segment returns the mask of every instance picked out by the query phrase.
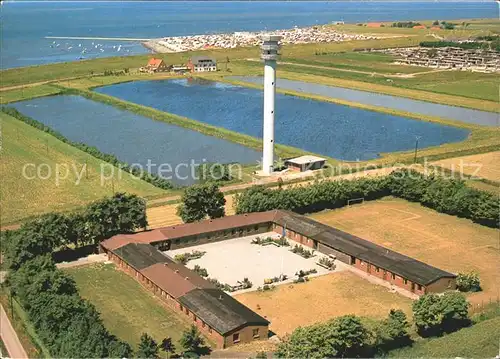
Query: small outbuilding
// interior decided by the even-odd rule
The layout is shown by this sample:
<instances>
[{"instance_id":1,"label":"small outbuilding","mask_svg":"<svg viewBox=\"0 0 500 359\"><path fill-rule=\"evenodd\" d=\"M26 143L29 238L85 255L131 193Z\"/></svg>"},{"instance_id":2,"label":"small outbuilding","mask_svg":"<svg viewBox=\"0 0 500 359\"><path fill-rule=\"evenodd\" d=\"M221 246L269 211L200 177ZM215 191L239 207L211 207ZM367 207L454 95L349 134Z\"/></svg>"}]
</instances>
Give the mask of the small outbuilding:
<instances>
[{"instance_id":1,"label":"small outbuilding","mask_svg":"<svg viewBox=\"0 0 500 359\"><path fill-rule=\"evenodd\" d=\"M290 169L302 172L310 170L317 170L323 168L326 162L326 159L320 157L309 155L306 155L295 158L285 160L285 166Z\"/></svg>"}]
</instances>

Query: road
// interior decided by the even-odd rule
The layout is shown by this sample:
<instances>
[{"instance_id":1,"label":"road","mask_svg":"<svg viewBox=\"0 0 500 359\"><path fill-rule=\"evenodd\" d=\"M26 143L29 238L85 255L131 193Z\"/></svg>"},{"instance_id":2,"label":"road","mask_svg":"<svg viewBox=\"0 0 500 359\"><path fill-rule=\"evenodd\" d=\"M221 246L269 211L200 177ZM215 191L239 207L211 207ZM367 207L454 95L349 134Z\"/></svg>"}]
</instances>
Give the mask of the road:
<instances>
[{"instance_id":1,"label":"road","mask_svg":"<svg viewBox=\"0 0 500 359\"><path fill-rule=\"evenodd\" d=\"M7 349L8 353L11 358L29 358L21 343L14 329L11 324L9 319L3 307L0 304L0 335Z\"/></svg>"}]
</instances>

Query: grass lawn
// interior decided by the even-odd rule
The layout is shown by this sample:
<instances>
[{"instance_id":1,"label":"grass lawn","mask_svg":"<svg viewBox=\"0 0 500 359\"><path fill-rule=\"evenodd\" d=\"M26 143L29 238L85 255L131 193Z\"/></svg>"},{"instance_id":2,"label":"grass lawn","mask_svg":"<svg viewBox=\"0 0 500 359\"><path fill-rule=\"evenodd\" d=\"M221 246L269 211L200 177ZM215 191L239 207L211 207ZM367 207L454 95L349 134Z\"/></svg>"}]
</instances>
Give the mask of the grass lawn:
<instances>
[{"instance_id":1,"label":"grass lawn","mask_svg":"<svg viewBox=\"0 0 500 359\"><path fill-rule=\"evenodd\" d=\"M0 192L2 202L1 221L2 225L12 224L28 217L54 211L65 211L79 207L89 202L112 194L113 190L134 193L140 196L147 197L160 195L166 192L143 181L133 179L128 173L123 173L120 179L116 174L114 181L105 180L101 186L100 168L101 164L107 164L81 151L58 140L54 137L0 112L2 135L2 149L0 157L0 170L2 174ZM34 164L25 171L31 180L23 176L23 169L26 164ZM60 181L56 184L56 163L59 167ZM40 179L36 174L35 166L41 166ZM82 168L86 163L88 170L88 179ZM41 179L47 177L49 167L52 175L46 179ZM76 185L78 176L82 180ZM63 178L67 172L67 179Z\"/></svg>"},{"instance_id":2,"label":"grass lawn","mask_svg":"<svg viewBox=\"0 0 500 359\"><path fill-rule=\"evenodd\" d=\"M459 358L492 358L499 354L500 329L500 317L496 317L479 323L472 326L444 336L439 338L435 338L417 341L413 346L391 352L390 357L407 358Z\"/></svg>"},{"instance_id":3,"label":"grass lawn","mask_svg":"<svg viewBox=\"0 0 500 359\"><path fill-rule=\"evenodd\" d=\"M277 286L274 290L263 292L255 291L238 295L234 297L250 308L271 321L270 329L280 336L291 332L299 326L307 326L319 322L323 322L338 316L352 314L376 318L386 317L391 308L404 310L411 317L411 300L401 295L389 292L387 288L373 284L348 271L343 271L312 278L307 283Z\"/></svg>"},{"instance_id":4,"label":"grass lawn","mask_svg":"<svg viewBox=\"0 0 500 359\"><path fill-rule=\"evenodd\" d=\"M183 331L190 326L176 313L165 307L149 292L130 276L118 270L111 264L99 264L90 266L84 266L65 270L75 279L81 295L95 305L97 309L101 314L105 327L113 334L137 348L141 334L146 332L159 342L168 335L172 338L179 352L181 348L177 343Z\"/></svg>"},{"instance_id":5,"label":"grass lawn","mask_svg":"<svg viewBox=\"0 0 500 359\"><path fill-rule=\"evenodd\" d=\"M498 276L500 268L500 251L498 239L500 232L496 229L490 228L473 223L469 220L439 213L418 204L395 198L388 197L381 200L366 202L362 204L331 211L326 211L311 215L314 219L350 233L453 273L475 271L479 274L483 291L466 295L472 304L479 305L498 298L500 287Z\"/></svg>"}]
</instances>

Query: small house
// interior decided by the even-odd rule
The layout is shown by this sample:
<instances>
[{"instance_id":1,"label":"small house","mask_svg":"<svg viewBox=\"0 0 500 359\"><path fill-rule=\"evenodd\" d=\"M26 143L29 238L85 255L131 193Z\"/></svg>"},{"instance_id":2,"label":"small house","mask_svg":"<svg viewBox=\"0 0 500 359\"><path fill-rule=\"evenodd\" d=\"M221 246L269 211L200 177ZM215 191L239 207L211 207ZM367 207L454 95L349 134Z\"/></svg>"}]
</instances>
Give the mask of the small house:
<instances>
[{"instance_id":1,"label":"small house","mask_svg":"<svg viewBox=\"0 0 500 359\"><path fill-rule=\"evenodd\" d=\"M191 72L204 72L217 71L217 64L216 60L207 56L197 56L189 59L189 63L188 61L187 66L189 68Z\"/></svg>"}]
</instances>

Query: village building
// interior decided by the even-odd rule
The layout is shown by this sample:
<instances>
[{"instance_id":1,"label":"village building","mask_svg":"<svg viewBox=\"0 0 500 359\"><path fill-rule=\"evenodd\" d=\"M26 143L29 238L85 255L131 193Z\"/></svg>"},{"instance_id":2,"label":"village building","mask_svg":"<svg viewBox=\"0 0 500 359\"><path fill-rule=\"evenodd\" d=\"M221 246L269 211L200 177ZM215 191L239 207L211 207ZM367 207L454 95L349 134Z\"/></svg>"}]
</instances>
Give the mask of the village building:
<instances>
[{"instance_id":1,"label":"village building","mask_svg":"<svg viewBox=\"0 0 500 359\"><path fill-rule=\"evenodd\" d=\"M316 170L320 169L324 167L326 162L326 159L320 157L309 155L305 155L298 157L294 158L285 160L285 166L292 170L298 171L302 172L310 170Z\"/></svg>"},{"instance_id":2,"label":"village building","mask_svg":"<svg viewBox=\"0 0 500 359\"><path fill-rule=\"evenodd\" d=\"M166 71L168 70L168 67L165 62L161 59L155 58L150 58L146 66L140 68L141 72L150 72L150 73Z\"/></svg>"},{"instance_id":3,"label":"village building","mask_svg":"<svg viewBox=\"0 0 500 359\"><path fill-rule=\"evenodd\" d=\"M197 56L189 59L187 66L191 72L206 72L217 71L217 63L215 59L205 56Z\"/></svg>"}]
</instances>

